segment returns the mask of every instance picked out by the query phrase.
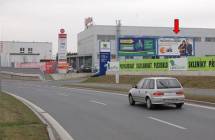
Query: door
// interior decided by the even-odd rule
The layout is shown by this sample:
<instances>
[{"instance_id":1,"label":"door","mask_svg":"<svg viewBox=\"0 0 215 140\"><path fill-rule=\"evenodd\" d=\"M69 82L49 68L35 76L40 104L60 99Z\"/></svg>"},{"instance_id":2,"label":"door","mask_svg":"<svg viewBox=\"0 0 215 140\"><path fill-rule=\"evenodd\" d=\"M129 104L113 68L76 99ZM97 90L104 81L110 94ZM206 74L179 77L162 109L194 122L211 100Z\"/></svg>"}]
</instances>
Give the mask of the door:
<instances>
[{"instance_id":1,"label":"door","mask_svg":"<svg viewBox=\"0 0 215 140\"><path fill-rule=\"evenodd\" d=\"M143 85L144 79L140 81L139 81L137 85L136 84L137 88L135 88L135 91L133 93L133 98L136 100L138 100L138 98L140 95L140 89L141 89Z\"/></svg>"}]
</instances>

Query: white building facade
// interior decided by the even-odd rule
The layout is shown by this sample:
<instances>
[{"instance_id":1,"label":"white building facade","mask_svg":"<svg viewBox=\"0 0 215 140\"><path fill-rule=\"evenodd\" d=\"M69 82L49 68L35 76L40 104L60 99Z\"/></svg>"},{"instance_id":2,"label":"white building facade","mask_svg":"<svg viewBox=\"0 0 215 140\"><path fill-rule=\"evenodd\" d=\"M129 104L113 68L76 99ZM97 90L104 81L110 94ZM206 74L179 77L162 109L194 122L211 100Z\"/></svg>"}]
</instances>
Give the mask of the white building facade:
<instances>
[{"instance_id":1,"label":"white building facade","mask_svg":"<svg viewBox=\"0 0 215 140\"><path fill-rule=\"evenodd\" d=\"M48 42L25 42L7 41L0 41L0 66L3 67L15 67L16 64L25 63L39 63L41 59L42 60L46 59L52 59L52 43Z\"/></svg>"},{"instance_id":2,"label":"white building facade","mask_svg":"<svg viewBox=\"0 0 215 140\"><path fill-rule=\"evenodd\" d=\"M215 29L197 28L183 28L179 29L182 30L177 34L173 33L173 28L167 27L152 27L122 26L121 29L120 33L121 37L123 36L154 37L191 37L194 39L195 43L195 57L211 56L215 56ZM96 66L97 68L99 65L99 42L104 41L109 41L111 45L111 55L112 59L115 58L116 54L116 43L115 39L116 31L116 26L96 25L94 25L83 31L78 34L78 46L77 51L78 49L78 55L92 56L92 67ZM132 59L144 59L143 57L139 56L136 56L128 58L124 57L120 57L121 60Z\"/></svg>"}]
</instances>

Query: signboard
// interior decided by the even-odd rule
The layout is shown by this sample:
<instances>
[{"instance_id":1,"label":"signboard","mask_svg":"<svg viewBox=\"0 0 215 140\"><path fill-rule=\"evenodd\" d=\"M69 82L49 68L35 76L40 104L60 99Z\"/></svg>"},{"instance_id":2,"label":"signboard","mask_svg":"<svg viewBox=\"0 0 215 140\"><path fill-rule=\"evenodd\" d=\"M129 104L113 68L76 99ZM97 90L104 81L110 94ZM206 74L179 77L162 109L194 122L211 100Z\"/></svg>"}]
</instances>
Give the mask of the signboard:
<instances>
[{"instance_id":1,"label":"signboard","mask_svg":"<svg viewBox=\"0 0 215 140\"><path fill-rule=\"evenodd\" d=\"M161 56L193 56L194 54L194 42L192 38L183 38L179 37L181 38L159 38L158 41L158 55Z\"/></svg>"},{"instance_id":2,"label":"signboard","mask_svg":"<svg viewBox=\"0 0 215 140\"><path fill-rule=\"evenodd\" d=\"M215 69L215 57L189 57L188 60L188 70L195 71L214 71Z\"/></svg>"},{"instance_id":3,"label":"signboard","mask_svg":"<svg viewBox=\"0 0 215 140\"><path fill-rule=\"evenodd\" d=\"M108 62L108 68L107 66L108 71L110 71L114 72L119 71L120 67L119 69L119 61L115 61L117 62Z\"/></svg>"},{"instance_id":4,"label":"signboard","mask_svg":"<svg viewBox=\"0 0 215 140\"><path fill-rule=\"evenodd\" d=\"M67 50L67 34L65 34L65 30L64 29L60 29L60 34L58 34L58 60L66 60Z\"/></svg>"},{"instance_id":5,"label":"signboard","mask_svg":"<svg viewBox=\"0 0 215 140\"><path fill-rule=\"evenodd\" d=\"M101 42L100 43L100 52L110 52L111 50L111 43L108 41L103 41Z\"/></svg>"},{"instance_id":6,"label":"signboard","mask_svg":"<svg viewBox=\"0 0 215 140\"><path fill-rule=\"evenodd\" d=\"M169 59L169 69L170 71L179 70L187 70L188 68L188 63L187 58L177 58L175 59Z\"/></svg>"},{"instance_id":7,"label":"signboard","mask_svg":"<svg viewBox=\"0 0 215 140\"><path fill-rule=\"evenodd\" d=\"M100 42L100 67L99 71L100 69L99 73L100 77L101 75L105 75L107 70L107 63L110 62L110 53L111 49L110 42Z\"/></svg>"},{"instance_id":8,"label":"signboard","mask_svg":"<svg viewBox=\"0 0 215 140\"><path fill-rule=\"evenodd\" d=\"M156 55L156 39L152 38L135 37L125 38L124 36L123 38L119 38L119 53L118 51L119 56L152 56Z\"/></svg>"},{"instance_id":9,"label":"signboard","mask_svg":"<svg viewBox=\"0 0 215 140\"><path fill-rule=\"evenodd\" d=\"M168 71L169 69L169 60L167 59L146 59L144 60L137 60L121 61L120 64L120 71Z\"/></svg>"},{"instance_id":10,"label":"signboard","mask_svg":"<svg viewBox=\"0 0 215 140\"><path fill-rule=\"evenodd\" d=\"M59 73L67 73L67 71L69 66L67 62L68 61L58 61L57 68Z\"/></svg>"}]
</instances>

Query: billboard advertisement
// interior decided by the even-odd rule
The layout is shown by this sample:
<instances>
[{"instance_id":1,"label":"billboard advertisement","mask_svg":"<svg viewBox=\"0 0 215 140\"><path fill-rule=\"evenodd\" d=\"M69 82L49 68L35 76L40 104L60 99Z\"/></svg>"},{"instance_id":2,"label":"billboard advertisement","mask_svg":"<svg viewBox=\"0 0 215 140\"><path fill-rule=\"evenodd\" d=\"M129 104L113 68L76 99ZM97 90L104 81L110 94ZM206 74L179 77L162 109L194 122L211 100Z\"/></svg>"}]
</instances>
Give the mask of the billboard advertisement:
<instances>
[{"instance_id":1,"label":"billboard advertisement","mask_svg":"<svg viewBox=\"0 0 215 140\"><path fill-rule=\"evenodd\" d=\"M134 60L124 61L120 61L120 71L132 71L130 72L135 71L133 72L138 71L168 71L169 69L169 60L167 59L145 59L141 60Z\"/></svg>"},{"instance_id":2,"label":"billboard advertisement","mask_svg":"<svg viewBox=\"0 0 215 140\"><path fill-rule=\"evenodd\" d=\"M136 37L122 37L124 38L119 38L119 42L118 55L121 56L152 56L156 55L156 39L152 38Z\"/></svg>"},{"instance_id":3,"label":"billboard advertisement","mask_svg":"<svg viewBox=\"0 0 215 140\"><path fill-rule=\"evenodd\" d=\"M65 30L64 29L60 29L60 33L58 35L58 60L64 60L68 59L66 58L67 52L67 34L65 34Z\"/></svg>"},{"instance_id":4,"label":"billboard advertisement","mask_svg":"<svg viewBox=\"0 0 215 140\"><path fill-rule=\"evenodd\" d=\"M102 41L101 43L100 41L100 64L99 75L105 75L107 70L107 63L110 62L110 57L111 47L110 42L106 41Z\"/></svg>"},{"instance_id":5,"label":"billboard advertisement","mask_svg":"<svg viewBox=\"0 0 215 140\"><path fill-rule=\"evenodd\" d=\"M187 70L188 68L188 63L187 58L177 58L175 59L169 59L169 69L170 71L179 70Z\"/></svg>"},{"instance_id":6,"label":"billboard advertisement","mask_svg":"<svg viewBox=\"0 0 215 140\"><path fill-rule=\"evenodd\" d=\"M189 57L188 60L188 70L195 71L214 71L215 69L215 57Z\"/></svg>"},{"instance_id":7,"label":"billboard advertisement","mask_svg":"<svg viewBox=\"0 0 215 140\"><path fill-rule=\"evenodd\" d=\"M110 52L111 50L111 43L108 41L103 41L101 42L100 43L100 52Z\"/></svg>"},{"instance_id":8,"label":"billboard advertisement","mask_svg":"<svg viewBox=\"0 0 215 140\"><path fill-rule=\"evenodd\" d=\"M159 38L158 41L158 55L161 56L193 56L195 52L194 51L194 42L192 38L172 38L168 37L170 38Z\"/></svg>"}]
</instances>

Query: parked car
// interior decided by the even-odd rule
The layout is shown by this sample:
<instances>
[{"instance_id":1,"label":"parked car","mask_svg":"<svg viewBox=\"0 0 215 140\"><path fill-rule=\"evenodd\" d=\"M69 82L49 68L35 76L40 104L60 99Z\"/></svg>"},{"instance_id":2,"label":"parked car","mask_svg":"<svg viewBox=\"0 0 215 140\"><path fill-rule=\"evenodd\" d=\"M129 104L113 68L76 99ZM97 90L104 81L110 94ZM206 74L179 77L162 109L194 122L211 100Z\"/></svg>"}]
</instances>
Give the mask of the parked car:
<instances>
[{"instance_id":1,"label":"parked car","mask_svg":"<svg viewBox=\"0 0 215 140\"><path fill-rule=\"evenodd\" d=\"M139 81L137 85L136 85L131 89L130 89L128 97L130 105L135 105L136 102L146 103L146 105L148 109L152 109L155 105L164 105L173 104L177 107L175 108L180 108L183 106L185 97L183 88L179 81L175 78L167 77L151 77L149 78L145 78Z\"/></svg>"}]
</instances>

